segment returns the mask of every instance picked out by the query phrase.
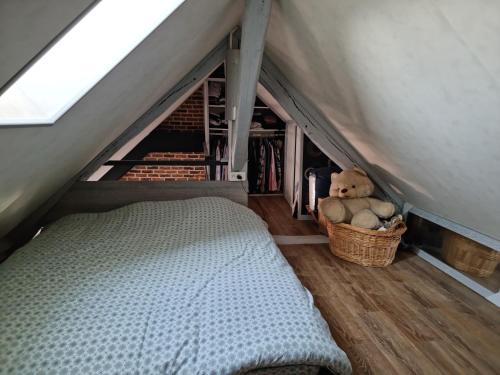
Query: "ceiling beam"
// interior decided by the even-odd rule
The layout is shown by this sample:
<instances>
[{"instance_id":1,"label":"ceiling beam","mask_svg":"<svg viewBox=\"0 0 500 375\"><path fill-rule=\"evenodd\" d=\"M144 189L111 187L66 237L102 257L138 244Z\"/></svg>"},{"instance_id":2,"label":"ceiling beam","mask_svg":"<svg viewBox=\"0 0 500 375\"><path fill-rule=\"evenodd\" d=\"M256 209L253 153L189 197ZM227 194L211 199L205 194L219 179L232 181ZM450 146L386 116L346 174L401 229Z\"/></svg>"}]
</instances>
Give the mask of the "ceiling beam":
<instances>
[{"instance_id":1,"label":"ceiling beam","mask_svg":"<svg viewBox=\"0 0 500 375\"><path fill-rule=\"evenodd\" d=\"M150 134L184 102L203 84L203 80L194 85L181 96L173 104L158 117L135 136L131 138L116 152L108 158L111 159L118 160L123 158L145 139ZM91 181L98 181L110 171L113 168L102 164L84 180Z\"/></svg>"},{"instance_id":2,"label":"ceiling beam","mask_svg":"<svg viewBox=\"0 0 500 375\"><path fill-rule=\"evenodd\" d=\"M261 66L267 28L271 11L272 0L246 0L245 5L245 12L243 17L242 26L241 43L237 81L236 96L236 117L231 137L232 151L232 161L231 169L236 172L244 170L248 159L248 142L249 132L253 114L257 85ZM230 111L235 112L231 107Z\"/></svg>"},{"instance_id":3,"label":"ceiling beam","mask_svg":"<svg viewBox=\"0 0 500 375\"><path fill-rule=\"evenodd\" d=\"M224 39L198 64L171 89L129 127L122 134L91 161L79 174L77 180L85 179L88 177L114 154L124 146L144 129L177 103L178 105L178 100L182 97L194 87L198 87L220 64L224 62L227 46L227 40Z\"/></svg>"},{"instance_id":4,"label":"ceiling beam","mask_svg":"<svg viewBox=\"0 0 500 375\"><path fill-rule=\"evenodd\" d=\"M404 202L395 192L374 170L371 166L329 121L324 117L322 113L299 92L294 88L268 56L264 55L260 75L259 81L264 87L279 103L311 140L328 156L343 168L347 168L357 165L366 171L375 183L378 192L393 202L401 209Z\"/></svg>"}]
</instances>

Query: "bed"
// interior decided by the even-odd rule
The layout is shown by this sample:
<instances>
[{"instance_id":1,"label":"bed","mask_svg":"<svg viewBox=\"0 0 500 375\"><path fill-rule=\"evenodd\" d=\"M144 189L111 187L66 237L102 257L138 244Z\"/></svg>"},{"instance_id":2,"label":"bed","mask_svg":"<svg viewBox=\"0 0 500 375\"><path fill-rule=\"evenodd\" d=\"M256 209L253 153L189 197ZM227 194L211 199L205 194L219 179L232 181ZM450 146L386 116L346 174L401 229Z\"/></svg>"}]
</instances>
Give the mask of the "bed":
<instances>
[{"instance_id":1,"label":"bed","mask_svg":"<svg viewBox=\"0 0 500 375\"><path fill-rule=\"evenodd\" d=\"M58 220L0 265L0 374L16 373L59 374L221 374L245 373L266 374L302 374L317 373L318 368L325 368L336 374L350 374L351 369L347 356L335 343L309 292L303 287L275 244L263 221L248 208L223 198L210 197L168 202L141 202L103 213L73 214Z\"/></svg>"}]
</instances>

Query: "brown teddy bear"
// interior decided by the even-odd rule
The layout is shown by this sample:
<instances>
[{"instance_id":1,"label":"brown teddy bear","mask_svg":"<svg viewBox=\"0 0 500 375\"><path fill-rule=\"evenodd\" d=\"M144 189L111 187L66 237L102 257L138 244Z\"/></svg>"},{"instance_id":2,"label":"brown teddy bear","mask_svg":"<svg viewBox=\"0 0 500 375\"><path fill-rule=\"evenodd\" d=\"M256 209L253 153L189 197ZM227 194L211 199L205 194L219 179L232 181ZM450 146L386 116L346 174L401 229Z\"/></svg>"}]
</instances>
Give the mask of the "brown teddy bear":
<instances>
[{"instance_id":1,"label":"brown teddy bear","mask_svg":"<svg viewBox=\"0 0 500 375\"><path fill-rule=\"evenodd\" d=\"M354 169L345 170L340 173L332 173L331 178L330 197L323 199L319 204L319 211L334 223L349 223L352 225L368 229L379 229L382 225L380 219L387 219L393 216L395 212L395 208L394 204L370 197L374 190L374 185L365 172L357 167L352 168Z\"/></svg>"}]
</instances>

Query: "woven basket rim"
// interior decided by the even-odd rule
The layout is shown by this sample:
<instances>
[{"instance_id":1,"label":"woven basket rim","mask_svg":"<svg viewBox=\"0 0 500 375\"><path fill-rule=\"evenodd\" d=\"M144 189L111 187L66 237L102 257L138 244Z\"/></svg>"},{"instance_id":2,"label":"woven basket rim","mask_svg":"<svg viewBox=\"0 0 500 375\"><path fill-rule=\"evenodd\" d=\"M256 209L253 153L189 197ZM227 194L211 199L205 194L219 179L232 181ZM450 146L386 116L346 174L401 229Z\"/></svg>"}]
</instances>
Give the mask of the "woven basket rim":
<instances>
[{"instance_id":1,"label":"woven basket rim","mask_svg":"<svg viewBox=\"0 0 500 375\"><path fill-rule=\"evenodd\" d=\"M401 221L394 227L390 229L385 231L381 231L363 228L355 226L345 223L338 223L336 224L332 222L327 218L326 219L328 225L336 226L350 230L355 232L381 237L388 237L396 235L400 235L404 233L407 229L405 222Z\"/></svg>"}]
</instances>

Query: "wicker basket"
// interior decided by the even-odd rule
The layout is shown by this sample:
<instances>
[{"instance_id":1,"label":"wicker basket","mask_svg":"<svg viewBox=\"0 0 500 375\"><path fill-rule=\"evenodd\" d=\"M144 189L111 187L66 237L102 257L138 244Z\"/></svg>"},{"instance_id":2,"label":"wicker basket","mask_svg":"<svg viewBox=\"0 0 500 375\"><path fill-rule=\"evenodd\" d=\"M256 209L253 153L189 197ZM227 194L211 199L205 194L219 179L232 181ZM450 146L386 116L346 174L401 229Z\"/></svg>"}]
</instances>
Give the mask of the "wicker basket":
<instances>
[{"instance_id":1,"label":"wicker basket","mask_svg":"<svg viewBox=\"0 0 500 375\"><path fill-rule=\"evenodd\" d=\"M500 253L460 235L450 231L446 231L443 238L443 259L450 265L457 269L478 277L488 277L492 275L500 259Z\"/></svg>"},{"instance_id":2,"label":"wicker basket","mask_svg":"<svg viewBox=\"0 0 500 375\"><path fill-rule=\"evenodd\" d=\"M319 207L317 212L311 209L309 205L305 205L308 213L317 224L319 229L319 232L325 235L328 235L327 228L326 218L319 209ZM318 205L320 204L319 203L325 198L318 198Z\"/></svg>"},{"instance_id":3,"label":"wicker basket","mask_svg":"<svg viewBox=\"0 0 500 375\"><path fill-rule=\"evenodd\" d=\"M327 219L325 215L320 211L318 213L318 221L319 229L320 233L327 235L328 235L327 226Z\"/></svg>"},{"instance_id":4,"label":"wicker basket","mask_svg":"<svg viewBox=\"0 0 500 375\"><path fill-rule=\"evenodd\" d=\"M327 226L329 237L330 249L333 254L345 260L369 267L384 267L392 263L402 235L407 230L405 225L402 221L393 228L386 231L380 231L365 229L346 224L334 224L327 219Z\"/></svg>"}]
</instances>

